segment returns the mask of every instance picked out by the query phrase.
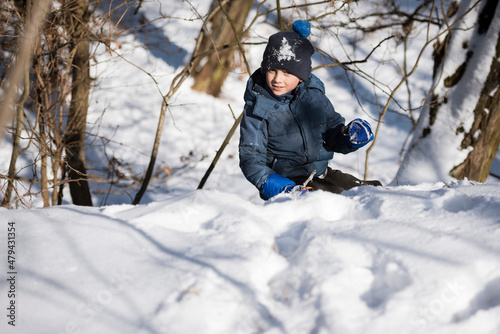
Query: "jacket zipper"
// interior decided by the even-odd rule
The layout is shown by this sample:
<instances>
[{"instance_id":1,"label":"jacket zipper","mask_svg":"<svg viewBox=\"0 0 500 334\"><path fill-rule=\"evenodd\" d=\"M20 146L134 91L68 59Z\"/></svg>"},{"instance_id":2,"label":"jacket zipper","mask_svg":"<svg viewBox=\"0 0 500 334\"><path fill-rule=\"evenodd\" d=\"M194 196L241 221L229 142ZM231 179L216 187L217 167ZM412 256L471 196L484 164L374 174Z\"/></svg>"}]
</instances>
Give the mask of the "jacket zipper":
<instances>
[{"instance_id":1,"label":"jacket zipper","mask_svg":"<svg viewBox=\"0 0 500 334\"><path fill-rule=\"evenodd\" d=\"M290 103L289 106L290 112L291 112L293 117L299 128L303 142L303 148L304 154L306 158L306 162L309 163L310 161L309 156L307 152L307 147L306 138L304 134L304 130L301 124L297 119L296 115L292 108L292 105L295 99L295 96Z\"/></svg>"}]
</instances>

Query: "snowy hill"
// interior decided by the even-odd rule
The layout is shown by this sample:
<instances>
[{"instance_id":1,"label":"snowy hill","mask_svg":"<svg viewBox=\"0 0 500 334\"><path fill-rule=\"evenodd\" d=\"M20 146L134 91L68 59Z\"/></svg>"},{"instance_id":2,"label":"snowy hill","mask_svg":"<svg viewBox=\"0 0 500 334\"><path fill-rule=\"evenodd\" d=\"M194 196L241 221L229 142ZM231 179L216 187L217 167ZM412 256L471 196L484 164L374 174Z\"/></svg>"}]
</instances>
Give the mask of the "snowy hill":
<instances>
[{"instance_id":1,"label":"snowy hill","mask_svg":"<svg viewBox=\"0 0 500 334\"><path fill-rule=\"evenodd\" d=\"M2 333L316 333L500 333L500 187L461 182L449 185L440 184L405 187L364 187L339 195L321 192L309 193L297 199L280 198L268 203L244 200L237 195L213 190L194 191L141 206L121 205L92 208L69 206L28 210L0 210L2 218L2 239L6 240L7 222L14 222L16 243L16 328L8 326L6 318L2 321ZM3 278L0 293L5 312L7 290L10 286ZM1 248L1 258L7 259L6 246Z\"/></svg>"},{"instance_id":2,"label":"snowy hill","mask_svg":"<svg viewBox=\"0 0 500 334\"><path fill-rule=\"evenodd\" d=\"M156 21L152 29L134 36L126 34L111 42L121 56L109 52L102 44L97 47L97 63L92 69L95 81L88 126L87 162L91 173L105 178L109 163L128 179L114 184L92 182L94 208L74 207L66 190L63 206L43 209L38 196L24 198L18 210L0 209L0 256L4 275L0 285L0 305L4 311L0 333L164 334L177 333L235 334L260 333L272 334L325 333L354 334L377 333L500 334L500 183L493 177L484 184L467 181L424 183L396 186L401 149L411 126L409 119L395 112L387 115L370 159L369 177L379 179L386 187L362 187L337 195L320 191L293 198L284 196L268 202L262 201L251 184L245 180L238 166L238 133L232 138L203 190L195 190L242 107L246 76L236 69L227 80L219 99L192 90L189 78L171 102L153 180L140 205L130 205L138 186L125 187L144 175L152 145L162 97L192 48L201 21L184 19L196 16L186 2L165 0L143 3L142 9L149 21L157 17L161 8L169 8L171 18ZM339 68L314 72L322 79L337 111L348 120L358 117L377 120L378 106L363 100L362 107L355 101L363 94L371 94L372 87ZM352 154L334 156L331 166L362 178L364 171L365 149ZM432 62L423 63L412 82L414 106L428 93ZM382 80L400 73L391 62L378 64L377 52L360 69ZM249 42L263 42L274 30L263 21ZM254 70L259 66L264 45L252 46L247 55ZM10 144L7 139L0 150L2 171L8 167ZM335 49L333 38L321 40L323 49ZM199 13L207 13L208 0L194 6ZM400 49L380 49L401 60ZM18 164L29 163L33 152L27 151ZM168 36L169 47L152 49L150 43L161 46ZM365 41L369 52L380 40ZM25 168L19 174L30 178L31 169ZM500 175L499 156L493 169ZM356 86L358 97L352 95L352 88Z\"/></svg>"}]
</instances>

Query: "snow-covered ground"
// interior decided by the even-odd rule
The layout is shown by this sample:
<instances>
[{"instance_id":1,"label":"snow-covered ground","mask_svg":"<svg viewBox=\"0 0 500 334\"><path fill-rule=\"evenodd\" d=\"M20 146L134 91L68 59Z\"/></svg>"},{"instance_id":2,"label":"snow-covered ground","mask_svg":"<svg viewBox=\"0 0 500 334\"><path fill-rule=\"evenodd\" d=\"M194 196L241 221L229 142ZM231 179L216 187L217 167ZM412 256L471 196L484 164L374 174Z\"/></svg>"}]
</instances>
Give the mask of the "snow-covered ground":
<instances>
[{"instance_id":1,"label":"snow-covered ground","mask_svg":"<svg viewBox=\"0 0 500 334\"><path fill-rule=\"evenodd\" d=\"M246 76L235 69L228 79L219 99L192 91L190 78L171 102L154 177L141 205L129 205L137 190L91 183L95 208L73 207L66 193L64 206L42 209L39 197L25 198L34 208L13 210L0 209L0 253L2 277L0 283L1 333L85 333L89 334L170 333L287 333L364 333L402 334L407 333L500 333L500 183L493 177L484 184L466 181L419 183L415 185L397 185L396 175L402 147L411 124L408 119L393 112L385 118L377 144L370 156L370 178L380 179L385 187L361 187L339 195L321 192L308 193L297 198L281 197L264 203L251 184L245 180L238 167L238 132L231 140L203 190L195 190L223 140L242 108ZM144 2L143 7L150 20L158 16L159 4L175 18L156 21L158 30L118 38L122 58L99 49L100 64L93 68L96 86L89 118L89 132L100 137L89 136L88 161L92 174L102 174L112 157L116 168L126 176L143 175L149 159L163 94L192 48L200 21L177 18L196 18L186 2L170 1ZM317 70L336 109L348 120L358 117L375 120L379 106L368 102L371 89L364 81L336 71ZM363 177L366 149L346 156L336 155L330 166ZM412 80L414 98L417 104L427 92L433 62L425 62ZM362 65L364 71L382 78L397 74L396 67L388 63ZM264 45L250 47L248 56L254 70L258 67ZM273 30L263 22L252 41L264 41ZM0 152L2 171L8 166L9 143L6 139ZM170 49L150 47L169 36ZM195 5L199 14L207 13L208 1ZM324 50L335 39L321 38ZM352 96L351 85L358 87L358 97ZM500 175L498 157L493 170ZM395 52L387 47L379 55ZM34 156L25 155L23 163ZM26 168L21 175L30 176Z\"/></svg>"},{"instance_id":2,"label":"snow-covered ground","mask_svg":"<svg viewBox=\"0 0 500 334\"><path fill-rule=\"evenodd\" d=\"M218 190L195 191L140 206L124 205L84 208L69 205L45 209L0 211L2 218L1 239L6 240L9 221L16 229L15 298L8 299L7 250L4 241L0 251L4 274L0 291L3 312L2 333L350 333L465 333L500 333L500 186L466 182L376 188L364 187L339 195L320 192L306 194L299 199L280 198L269 203L243 199L236 194ZM8 300L16 300L16 328L7 325Z\"/></svg>"}]
</instances>

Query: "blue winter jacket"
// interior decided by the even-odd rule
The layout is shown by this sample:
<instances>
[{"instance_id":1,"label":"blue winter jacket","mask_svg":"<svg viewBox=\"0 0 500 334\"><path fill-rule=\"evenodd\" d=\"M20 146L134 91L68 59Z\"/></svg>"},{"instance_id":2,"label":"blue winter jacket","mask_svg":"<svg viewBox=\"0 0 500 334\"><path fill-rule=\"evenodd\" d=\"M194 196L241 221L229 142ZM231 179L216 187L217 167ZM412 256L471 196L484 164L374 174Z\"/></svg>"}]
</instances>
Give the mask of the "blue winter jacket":
<instances>
[{"instance_id":1,"label":"blue winter jacket","mask_svg":"<svg viewBox=\"0 0 500 334\"><path fill-rule=\"evenodd\" d=\"M320 79L311 74L308 80L299 84L292 94L277 96L266 88L265 77L259 69L249 78L244 96L245 101L244 114L240 128L240 138L239 149L240 167L245 177L261 191L269 175L278 173L285 177L308 176L316 169L318 175L324 174L328 165L328 161L333 158L333 152L348 153L356 150L344 139L341 130L345 122L344 118L334 110L333 106L325 94L324 86Z\"/></svg>"}]
</instances>

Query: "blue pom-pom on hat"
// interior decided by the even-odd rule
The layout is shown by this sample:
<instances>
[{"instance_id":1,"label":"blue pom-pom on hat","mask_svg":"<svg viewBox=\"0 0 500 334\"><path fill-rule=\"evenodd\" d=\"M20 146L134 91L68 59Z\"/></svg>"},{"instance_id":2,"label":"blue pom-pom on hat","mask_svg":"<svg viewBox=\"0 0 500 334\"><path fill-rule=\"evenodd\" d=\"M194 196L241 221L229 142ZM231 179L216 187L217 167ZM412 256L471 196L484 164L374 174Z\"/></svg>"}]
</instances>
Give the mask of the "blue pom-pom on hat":
<instances>
[{"instance_id":1,"label":"blue pom-pom on hat","mask_svg":"<svg viewBox=\"0 0 500 334\"><path fill-rule=\"evenodd\" d=\"M296 20L292 25L292 30L297 33L302 37L307 38L310 34L311 30L311 26L310 22L302 20Z\"/></svg>"}]
</instances>

